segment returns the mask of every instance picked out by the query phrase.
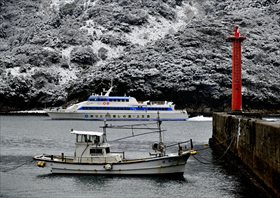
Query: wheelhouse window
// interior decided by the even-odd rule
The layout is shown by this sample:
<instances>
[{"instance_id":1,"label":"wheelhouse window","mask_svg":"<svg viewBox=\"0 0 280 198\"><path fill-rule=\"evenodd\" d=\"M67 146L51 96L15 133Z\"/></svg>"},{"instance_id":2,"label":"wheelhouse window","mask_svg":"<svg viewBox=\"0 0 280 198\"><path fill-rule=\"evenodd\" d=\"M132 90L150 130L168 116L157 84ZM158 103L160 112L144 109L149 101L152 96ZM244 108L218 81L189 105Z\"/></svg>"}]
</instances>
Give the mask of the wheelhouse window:
<instances>
[{"instance_id":1,"label":"wheelhouse window","mask_svg":"<svg viewBox=\"0 0 280 198\"><path fill-rule=\"evenodd\" d=\"M93 154L102 154L102 149L98 148L91 148L90 151L91 156Z\"/></svg>"},{"instance_id":2,"label":"wheelhouse window","mask_svg":"<svg viewBox=\"0 0 280 198\"><path fill-rule=\"evenodd\" d=\"M77 133L76 138L76 142L82 143L87 142L91 142L95 140L96 140L97 137L88 135L78 135ZM98 138L99 140L99 137Z\"/></svg>"}]
</instances>

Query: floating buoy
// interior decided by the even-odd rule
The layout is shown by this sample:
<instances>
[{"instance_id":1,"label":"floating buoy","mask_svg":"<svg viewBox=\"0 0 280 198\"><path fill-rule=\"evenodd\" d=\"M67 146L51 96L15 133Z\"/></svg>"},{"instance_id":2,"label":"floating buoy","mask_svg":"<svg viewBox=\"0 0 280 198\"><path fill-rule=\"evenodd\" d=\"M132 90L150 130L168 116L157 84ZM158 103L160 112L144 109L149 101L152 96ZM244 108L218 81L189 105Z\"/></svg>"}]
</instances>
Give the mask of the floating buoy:
<instances>
[{"instance_id":1,"label":"floating buoy","mask_svg":"<svg viewBox=\"0 0 280 198\"><path fill-rule=\"evenodd\" d=\"M112 168L111 164L106 164L105 166L104 164L104 169L107 170L111 170Z\"/></svg>"},{"instance_id":2,"label":"floating buoy","mask_svg":"<svg viewBox=\"0 0 280 198\"><path fill-rule=\"evenodd\" d=\"M38 162L37 162L36 166L37 164L37 168L38 167L44 168L46 164L44 161L40 161Z\"/></svg>"},{"instance_id":3,"label":"floating buoy","mask_svg":"<svg viewBox=\"0 0 280 198\"><path fill-rule=\"evenodd\" d=\"M191 155L196 155L197 153L197 151L191 151L191 153L190 151Z\"/></svg>"}]
</instances>

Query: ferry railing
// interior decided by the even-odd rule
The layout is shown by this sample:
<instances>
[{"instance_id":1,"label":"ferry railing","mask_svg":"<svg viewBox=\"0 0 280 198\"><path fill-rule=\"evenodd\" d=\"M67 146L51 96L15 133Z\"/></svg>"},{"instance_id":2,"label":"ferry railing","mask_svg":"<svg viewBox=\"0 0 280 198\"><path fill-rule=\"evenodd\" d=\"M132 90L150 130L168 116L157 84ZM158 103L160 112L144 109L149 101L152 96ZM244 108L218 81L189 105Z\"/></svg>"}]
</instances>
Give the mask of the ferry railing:
<instances>
[{"instance_id":1,"label":"ferry railing","mask_svg":"<svg viewBox=\"0 0 280 198\"><path fill-rule=\"evenodd\" d=\"M139 104L152 105L164 105L169 103L165 101L148 101L150 102L146 101L138 101Z\"/></svg>"}]
</instances>

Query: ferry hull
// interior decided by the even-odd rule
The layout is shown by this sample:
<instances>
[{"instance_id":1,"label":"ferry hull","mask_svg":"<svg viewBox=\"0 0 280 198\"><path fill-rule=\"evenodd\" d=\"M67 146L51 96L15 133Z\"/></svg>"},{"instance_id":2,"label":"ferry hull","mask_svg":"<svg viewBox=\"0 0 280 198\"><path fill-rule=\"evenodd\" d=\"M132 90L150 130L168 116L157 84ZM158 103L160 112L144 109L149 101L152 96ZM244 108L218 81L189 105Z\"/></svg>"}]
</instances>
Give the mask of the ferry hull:
<instances>
[{"instance_id":1,"label":"ferry hull","mask_svg":"<svg viewBox=\"0 0 280 198\"><path fill-rule=\"evenodd\" d=\"M183 175L185 170L185 166L186 162L190 155L188 154L183 156L165 157L159 157L142 160L130 160L117 163L108 164L104 163L100 164L80 163L69 163L53 161L46 159L48 158L43 158L43 159L39 156L35 156L34 159L38 161L45 161L45 167L49 167L51 169L51 173L56 174L81 174L104 175L170 175L168 174L177 175Z\"/></svg>"},{"instance_id":2,"label":"ferry hull","mask_svg":"<svg viewBox=\"0 0 280 198\"><path fill-rule=\"evenodd\" d=\"M125 112L121 113L117 112L75 112L55 111L49 111L51 112L47 112L50 118L54 120L103 120L105 119L109 121L119 121L123 120L128 121L153 121L158 120L159 116L161 121L185 121L189 118L187 113L183 111L169 112L160 113L156 112L147 112L143 113L135 112Z\"/></svg>"}]
</instances>

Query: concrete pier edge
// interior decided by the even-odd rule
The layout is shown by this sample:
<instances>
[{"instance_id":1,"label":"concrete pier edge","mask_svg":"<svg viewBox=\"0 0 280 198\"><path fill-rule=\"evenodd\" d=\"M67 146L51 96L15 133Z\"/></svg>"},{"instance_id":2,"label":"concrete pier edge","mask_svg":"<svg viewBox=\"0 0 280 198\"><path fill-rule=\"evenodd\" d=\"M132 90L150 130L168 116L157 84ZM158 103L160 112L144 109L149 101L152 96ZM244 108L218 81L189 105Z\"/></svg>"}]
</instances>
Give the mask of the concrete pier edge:
<instances>
[{"instance_id":1,"label":"concrete pier edge","mask_svg":"<svg viewBox=\"0 0 280 198\"><path fill-rule=\"evenodd\" d=\"M253 182L256 181L264 186L264 190L273 197L280 197L280 126L280 122L269 122L261 119L261 118L258 114L248 113L237 113L215 112L213 115L213 130L212 137L209 141L210 146L214 149L220 149L222 152L229 148L227 158L237 166L241 165L241 167L247 168L246 174L249 173L248 177L255 178ZM213 144L220 146L214 148Z\"/></svg>"}]
</instances>

